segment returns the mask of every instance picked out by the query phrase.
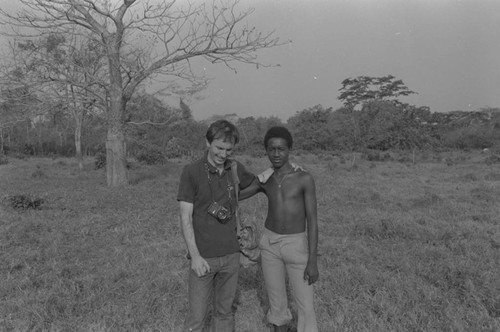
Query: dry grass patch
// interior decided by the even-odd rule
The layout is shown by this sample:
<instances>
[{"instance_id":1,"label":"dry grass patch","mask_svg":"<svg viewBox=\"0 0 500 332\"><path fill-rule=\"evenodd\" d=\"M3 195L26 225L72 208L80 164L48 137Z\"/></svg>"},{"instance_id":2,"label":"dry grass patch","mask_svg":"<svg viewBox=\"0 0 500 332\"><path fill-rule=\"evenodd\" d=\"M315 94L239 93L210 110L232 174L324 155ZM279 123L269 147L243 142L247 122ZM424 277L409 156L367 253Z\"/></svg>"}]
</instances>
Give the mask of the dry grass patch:
<instances>
[{"instance_id":1,"label":"dry grass patch","mask_svg":"<svg viewBox=\"0 0 500 332\"><path fill-rule=\"evenodd\" d=\"M316 286L316 306L320 331L500 331L500 233L499 216L500 185L497 169L474 158L456 158L450 167L445 162L408 165L397 162L378 162L374 168L371 161L355 159L355 170L348 155L343 163L302 154L294 159L315 175L318 195L318 214L320 222L320 279ZM0 196L2 200L0 211L0 331L180 331L187 306L186 276L188 263L179 225L176 197L179 174L185 161L176 161L160 166L133 165L130 171L130 186L123 188L106 188L104 170L95 170L90 159L82 172L77 169L77 163L70 159L35 159L31 160L12 160L0 167ZM267 300L258 266L241 272L236 315L237 331L265 332L269 327L265 321ZM244 202L242 208L247 217L263 221L267 208L266 199L261 195ZM22 195L46 200L40 209L13 209L3 198ZM239 160L252 171L262 171L269 163L264 159L244 156ZM45 175L32 177L38 170Z\"/></svg>"}]
</instances>

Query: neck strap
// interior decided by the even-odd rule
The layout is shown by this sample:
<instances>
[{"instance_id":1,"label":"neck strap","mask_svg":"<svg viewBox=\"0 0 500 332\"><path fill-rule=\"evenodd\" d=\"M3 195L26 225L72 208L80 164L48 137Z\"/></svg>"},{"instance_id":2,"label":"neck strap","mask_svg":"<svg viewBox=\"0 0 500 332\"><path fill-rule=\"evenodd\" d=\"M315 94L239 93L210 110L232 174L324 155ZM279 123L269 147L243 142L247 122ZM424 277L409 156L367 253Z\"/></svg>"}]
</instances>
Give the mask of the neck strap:
<instances>
[{"instance_id":1,"label":"neck strap","mask_svg":"<svg viewBox=\"0 0 500 332\"><path fill-rule=\"evenodd\" d=\"M205 163L204 166L205 166L205 170L209 184L209 186L211 194L212 201L215 202L214 197L212 186L212 180L210 176L210 172L208 164L209 163ZM231 194L231 190L232 188L228 177L230 176L226 176L227 189L228 195L228 202L231 202L232 199Z\"/></svg>"}]
</instances>

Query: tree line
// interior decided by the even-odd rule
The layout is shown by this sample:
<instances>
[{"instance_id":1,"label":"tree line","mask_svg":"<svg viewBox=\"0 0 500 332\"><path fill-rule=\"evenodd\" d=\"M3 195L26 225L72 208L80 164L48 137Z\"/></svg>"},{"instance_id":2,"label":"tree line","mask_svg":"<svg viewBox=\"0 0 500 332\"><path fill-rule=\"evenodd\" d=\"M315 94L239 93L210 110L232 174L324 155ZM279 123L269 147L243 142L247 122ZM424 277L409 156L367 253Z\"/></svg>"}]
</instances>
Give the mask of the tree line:
<instances>
[{"instance_id":1,"label":"tree line","mask_svg":"<svg viewBox=\"0 0 500 332\"><path fill-rule=\"evenodd\" d=\"M273 33L263 33L246 23L253 9L239 10L239 0L228 0L188 5L184 3L142 0L101 1L71 0L60 1L38 0L18 0L23 9L11 14L0 7L0 24L5 27L1 32L10 42L0 63L0 152L39 155L75 155L82 169L84 155L105 154L108 186L127 185L126 158L133 157L149 162L162 162L167 158L193 155L204 148L203 135L210 120L194 121L189 105L208 84L209 79L194 72L191 62L197 59L226 65L229 70L235 70L233 62L265 67L273 65L257 61L256 54L259 50L284 45ZM359 76L342 80L338 98L344 106L336 110L318 105L299 111L285 122L297 140L296 148L312 151L390 149L484 148L498 144L498 108L487 108L472 112L431 113L428 107L405 104L401 99L415 93L393 75L379 77ZM253 154L261 153L261 138L270 126L284 123L276 117L240 117L225 115L241 129L242 141L238 149ZM162 100L163 95L175 96L179 101L178 107L167 106ZM162 88L154 93L147 92L154 86Z\"/></svg>"},{"instance_id":2,"label":"tree line","mask_svg":"<svg viewBox=\"0 0 500 332\"><path fill-rule=\"evenodd\" d=\"M237 152L260 156L264 155L262 138L269 127L277 125L287 125L295 138L294 148L310 152L382 150L411 150L480 149L500 146L500 108L483 108L474 112L454 111L445 113L432 111L427 107L418 107L398 102L380 99L371 100L362 104L362 108L358 110L352 107L342 107L336 110L317 105L297 112L285 122L276 117L242 117L235 114L217 115L202 121L194 120L191 109L181 98L177 107L169 106L158 97L142 92L133 97L127 106L124 130L128 157L151 164L164 162L170 158L189 157L197 156L205 148L204 135L210 123L220 118L225 118L234 123L239 129L241 137ZM53 107L43 115L28 115L2 127L0 138L0 147L4 154L24 154L40 156L75 156L75 122L63 103ZM90 156L105 154L106 118L104 114L90 113L85 116L81 124L81 145L83 155ZM0 105L0 113L6 115L17 112L19 98L10 99L4 92L3 101ZM37 102L26 97L22 105Z\"/></svg>"}]
</instances>

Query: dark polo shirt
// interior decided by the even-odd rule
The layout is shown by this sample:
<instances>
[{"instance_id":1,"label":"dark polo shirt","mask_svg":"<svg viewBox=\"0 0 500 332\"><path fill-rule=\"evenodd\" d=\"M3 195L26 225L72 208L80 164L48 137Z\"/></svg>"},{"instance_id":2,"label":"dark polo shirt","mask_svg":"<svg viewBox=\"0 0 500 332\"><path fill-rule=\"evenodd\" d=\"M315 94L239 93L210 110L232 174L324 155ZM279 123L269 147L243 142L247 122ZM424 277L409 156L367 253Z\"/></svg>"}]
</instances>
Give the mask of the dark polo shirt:
<instances>
[{"instance_id":1,"label":"dark polo shirt","mask_svg":"<svg viewBox=\"0 0 500 332\"><path fill-rule=\"evenodd\" d=\"M236 200L234 188L234 183L231 173L231 161L226 161L222 174L218 173L216 168L209 163L207 159L207 154L205 153L204 157L197 161L184 167L180 180L177 200L193 203L193 224L195 239L198 249L202 257L206 258L217 257L238 252L239 248L236 231L236 221L234 215L230 221L225 224L220 223L218 220L207 212L208 208L212 201L212 192L213 194L213 200L218 202L227 207L230 205L234 209L236 205ZM255 177L252 173L248 172L242 164L237 161L237 169L240 182L239 186L242 189L246 188L252 182ZM231 194L231 200L229 200L229 191ZM228 192L228 186L231 188Z\"/></svg>"}]
</instances>

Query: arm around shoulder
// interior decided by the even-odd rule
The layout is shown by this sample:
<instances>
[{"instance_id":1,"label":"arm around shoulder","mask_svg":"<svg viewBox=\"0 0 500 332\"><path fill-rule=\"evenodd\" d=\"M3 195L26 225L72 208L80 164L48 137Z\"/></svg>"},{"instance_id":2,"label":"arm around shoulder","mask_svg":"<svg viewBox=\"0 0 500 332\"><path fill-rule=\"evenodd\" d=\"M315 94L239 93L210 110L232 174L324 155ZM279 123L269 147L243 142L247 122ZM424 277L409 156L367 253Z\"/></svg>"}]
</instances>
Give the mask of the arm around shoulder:
<instances>
[{"instance_id":1,"label":"arm around shoulder","mask_svg":"<svg viewBox=\"0 0 500 332\"><path fill-rule=\"evenodd\" d=\"M243 200L249 198L262 191L262 189L259 181L257 177L255 177L253 181L250 184L250 185L241 190L239 194L239 200Z\"/></svg>"}]
</instances>

